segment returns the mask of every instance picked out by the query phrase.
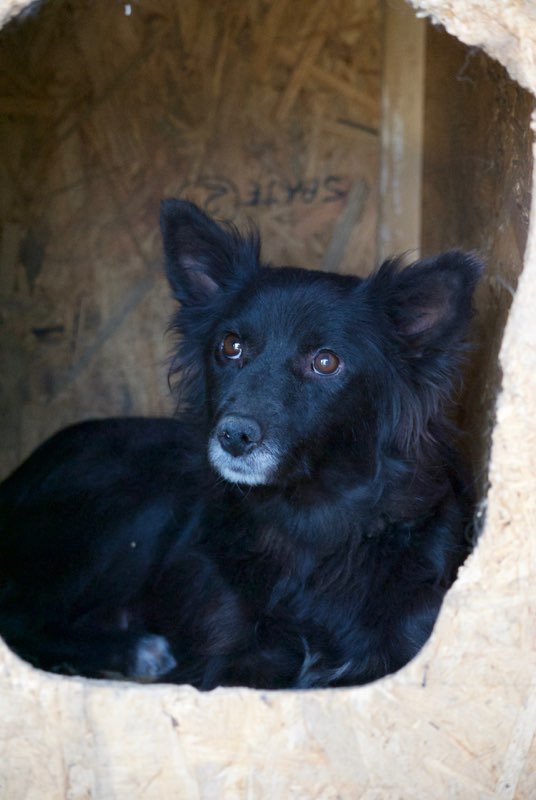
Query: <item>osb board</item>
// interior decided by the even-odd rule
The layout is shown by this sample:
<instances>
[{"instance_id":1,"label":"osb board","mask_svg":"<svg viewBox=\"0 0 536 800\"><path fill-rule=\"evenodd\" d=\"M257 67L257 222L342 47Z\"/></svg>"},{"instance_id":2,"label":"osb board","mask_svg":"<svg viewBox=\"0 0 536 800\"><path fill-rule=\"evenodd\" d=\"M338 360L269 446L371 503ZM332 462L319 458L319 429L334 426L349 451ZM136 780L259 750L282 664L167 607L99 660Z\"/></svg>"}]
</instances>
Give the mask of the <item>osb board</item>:
<instances>
[{"instance_id":1,"label":"osb board","mask_svg":"<svg viewBox=\"0 0 536 800\"><path fill-rule=\"evenodd\" d=\"M467 44L481 48L506 67L512 77L522 86L534 93L534 54L536 46L536 8L532 0L408 0L419 16L430 16L431 20L442 24L452 34Z\"/></svg>"},{"instance_id":2,"label":"osb board","mask_svg":"<svg viewBox=\"0 0 536 800\"><path fill-rule=\"evenodd\" d=\"M497 388L501 382L497 360L504 327L522 268L528 232L532 177L532 137L530 120L535 98L511 79L503 66L477 48L466 46L437 26L427 25L423 166L423 209L422 252L427 255L439 252L454 245L478 251L486 261L486 270L477 290L476 302L478 311L473 342L479 346L471 355L467 371L461 428L467 433L464 440L474 466L480 488L485 489Z\"/></svg>"},{"instance_id":3,"label":"osb board","mask_svg":"<svg viewBox=\"0 0 536 800\"><path fill-rule=\"evenodd\" d=\"M6 26L0 36L0 221L2 225L0 296L0 358L4 366L0 394L0 473L5 474L45 436L65 424L92 415L169 413L173 410L166 383L166 360L171 343L164 335L172 308L162 274L158 219L158 202L164 195L187 195L215 215L241 223L251 216L260 226L266 260L366 273L375 265L380 73L380 13L376 0L258 0L138 1L130 4L105 0L56 0L32 5L28 13Z\"/></svg>"},{"instance_id":4,"label":"osb board","mask_svg":"<svg viewBox=\"0 0 536 800\"><path fill-rule=\"evenodd\" d=\"M4 24L11 18L30 5L26 0L0 0L0 25Z\"/></svg>"},{"instance_id":5,"label":"osb board","mask_svg":"<svg viewBox=\"0 0 536 800\"><path fill-rule=\"evenodd\" d=\"M379 208L378 231L378 258L380 262L398 253L410 253L417 257L420 253L421 237L422 175L425 69L425 42L426 26L423 20L417 19L411 7L403 0L390 0L383 4L383 50L381 127L380 138Z\"/></svg>"},{"instance_id":6,"label":"osb board","mask_svg":"<svg viewBox=\"0 0 536 800\"><path fill-rule=\"evenodd\" d=\"M431 641L416 660L398 675L359 689L304 693L267 693L222 689L206 695L181 687L134 687L42 675L17 661L6 649L0 650L0 795L9 798L187 798L287 798L306 799L463 798L536 798L536 596L535 592L536 540L532 533L536 516L536 416L533 409L536 392L536 220L532 216L523 271L509 317L501 352L503 383L494 433L487 524L479 545L448 598ZM492 55L523 60L518 67L536 92L536 54L508 35L513 15L523 20L523 4L498 0L484 4L466 0L458 5L467 16L457 35L476 41L480 24L485 28L482 38ZM496 40L489 36L488 15L493 15ZM426 4L440 14L440 2Z\"/></svg>"}]
</instances>

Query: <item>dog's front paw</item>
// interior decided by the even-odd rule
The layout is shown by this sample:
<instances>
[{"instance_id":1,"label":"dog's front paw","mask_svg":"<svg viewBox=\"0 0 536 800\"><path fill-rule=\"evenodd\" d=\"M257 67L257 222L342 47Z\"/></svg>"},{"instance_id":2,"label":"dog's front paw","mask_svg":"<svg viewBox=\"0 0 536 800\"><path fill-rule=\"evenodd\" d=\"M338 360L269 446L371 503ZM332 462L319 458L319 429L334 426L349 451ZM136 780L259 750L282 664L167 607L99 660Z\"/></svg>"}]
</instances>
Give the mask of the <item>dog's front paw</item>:
<instances>
[{"instance_id":1,"label":"dog's front paw","mask_svg":"<svg viewBox=\"0 0 536 800\"><path fill-rule=\"evenodd\" d=\"M173 656L167 638L158 635L148 634L139 638L130 655L127 666L127 677L136 680L144 680L149 681L158 679L175 667L177 662Z\"/></svg>"}]
</instances>

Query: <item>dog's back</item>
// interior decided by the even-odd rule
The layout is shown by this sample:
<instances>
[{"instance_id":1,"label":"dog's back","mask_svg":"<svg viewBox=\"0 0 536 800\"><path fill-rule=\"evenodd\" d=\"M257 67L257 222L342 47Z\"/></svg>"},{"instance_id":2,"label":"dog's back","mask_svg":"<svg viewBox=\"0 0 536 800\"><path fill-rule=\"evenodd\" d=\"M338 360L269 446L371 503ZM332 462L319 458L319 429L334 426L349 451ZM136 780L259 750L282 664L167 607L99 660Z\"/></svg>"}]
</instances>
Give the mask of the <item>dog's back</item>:
<instances>
[{"instance_id":1,"label":"dog's back","mask_svg":"<svg viewBox=\"0 0 536 800\"><path fill-rule=\"evenodd\" d=\"M391 261L368 279L261 265L257 240L218 225L189 203L168 200L163 206L162 221L168 277L181 306L175 323L182 336L173 367L180 375L180 420L116 420L82 424L62 433L41 448L4 485L0 499L3 587L0 593L0 630L15 649L40 666L90 675L119 674L134 678L189 682L201 688L240 684L261 687L304 687L364 683L399 668L417 652L430 633L444 595L466 553L472 507L469 489L458 463L448 411L471 315L471 296L480 268L474 258L455 251L405 268Z\"/></svg>"}]
</instances>

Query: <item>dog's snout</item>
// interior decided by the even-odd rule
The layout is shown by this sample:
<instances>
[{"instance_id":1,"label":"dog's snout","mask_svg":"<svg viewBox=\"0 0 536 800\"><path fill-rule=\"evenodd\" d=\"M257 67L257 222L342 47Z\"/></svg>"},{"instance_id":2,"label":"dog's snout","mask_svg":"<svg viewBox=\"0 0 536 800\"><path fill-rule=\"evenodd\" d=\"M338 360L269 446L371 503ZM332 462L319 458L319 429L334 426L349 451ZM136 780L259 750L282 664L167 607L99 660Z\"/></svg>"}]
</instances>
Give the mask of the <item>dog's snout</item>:
<instances>
[{"instance_id":1,"label":"dog's snout","mask_svg":"<svg viewBox=\"0 0 536 800\"><path fill-rule=\"evenodd\" d=\"M262 431L260 425L252 418L237 414L228 414L220 420L217 426L216 433L218 439L223 449L233 456L241 456L250 452L260 444L262 439Z\"/></svg>"}]
</instances>

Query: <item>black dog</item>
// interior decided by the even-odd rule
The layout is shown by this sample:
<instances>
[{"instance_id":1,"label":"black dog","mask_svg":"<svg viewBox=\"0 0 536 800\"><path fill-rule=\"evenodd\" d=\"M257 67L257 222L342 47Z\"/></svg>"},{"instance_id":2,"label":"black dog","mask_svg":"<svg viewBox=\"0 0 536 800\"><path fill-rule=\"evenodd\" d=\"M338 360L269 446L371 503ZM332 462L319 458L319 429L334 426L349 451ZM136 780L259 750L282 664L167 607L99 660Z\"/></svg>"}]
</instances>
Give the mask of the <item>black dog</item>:
<instances>
[{"instance_id":1,"label":"black dog","mask_svg":"<svg viewBox=\"0 0 536 800\"><path fill-rule=\"evenodd\" d=\"M177 420L131 419L86 422L64 430L44 444L2 485L0 501L0 631L13 649L40 668L92 676L119 675L134 679L186 682L205 690L225 684L272 688L354 685L370 681L398 669L414 656L429 636L444 595L466 554L472 503L453 443L446 407L454 389L471 313L471 296L481 268L474 257L455 251L405 267L392 260L367 279L259 264L259 239L220 226L187 201L164 201L161 219L169 280L180 305L175 325L182 336L172 370L179 374L182 403Z\"/></svg>"}]
</instances>

